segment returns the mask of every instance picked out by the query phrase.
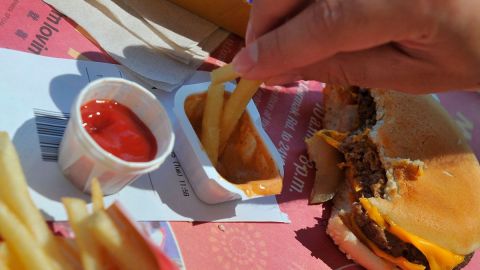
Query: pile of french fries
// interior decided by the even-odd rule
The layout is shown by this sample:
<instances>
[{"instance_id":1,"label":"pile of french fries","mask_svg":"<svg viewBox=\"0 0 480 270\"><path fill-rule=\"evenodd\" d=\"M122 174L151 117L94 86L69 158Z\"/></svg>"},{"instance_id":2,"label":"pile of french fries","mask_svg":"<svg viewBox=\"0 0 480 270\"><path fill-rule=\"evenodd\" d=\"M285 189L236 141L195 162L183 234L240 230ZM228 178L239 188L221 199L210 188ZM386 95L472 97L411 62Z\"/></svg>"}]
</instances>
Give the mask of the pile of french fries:
<instances>
[{"instance_id":1,"label":"pile of french fries","mask_svg":"<svg viewBox=\"0 0 480 270\"><path fill-rule=\"evenodd\" d=\"M231 64L227 64L215 70L211 74L211 83L208 90L202 122L201 142L212 164L216 166L218 159L230 137L235 129L239 120L246 108L248 103L254 95L261 84L260 81L241 79L227 101L224 101L224 83L238 78L239 74L235 72Z\"/></svg>"},{"instance_id":2,"label":"pile of french fries","mask_svg":"<svg viewBox=\"0 0 480 270\"><path fill-rule=\"evenodd\" d=\"M101 269L158 269L157 260L149 246L128 220L114 204L105 210L103 203L103 196L99 183L94 179L92 185L92 194L93 208L92 213L88 212L86 201L74 198L66 198L62 200L67 212L70 224L75 235L74 239L54 235L31 199L26 180L21 167L17 153L7 133L0 131L0 237L4 240L0 242L0 270L19 270L26 269L31 270L84 269L88 270Z\"/></svg>"}]
</instances>

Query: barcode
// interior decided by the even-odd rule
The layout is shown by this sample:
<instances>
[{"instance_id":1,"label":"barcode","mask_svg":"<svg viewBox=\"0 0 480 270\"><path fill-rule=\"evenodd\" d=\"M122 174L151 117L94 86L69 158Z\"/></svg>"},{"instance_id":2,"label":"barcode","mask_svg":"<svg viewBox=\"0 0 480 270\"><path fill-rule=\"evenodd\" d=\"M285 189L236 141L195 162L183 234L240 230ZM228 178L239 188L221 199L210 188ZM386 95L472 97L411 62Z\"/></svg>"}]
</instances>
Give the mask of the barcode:
<instances>
[{"instance_id":1,"label":"barcode","mask_svg":"<svg viewBox=\"0 0 480 270\"><path fill-rule=\"evenodd\" d=\"M45 161L58 161L58 152L61 141L70 116L68 113L50 111L39 109L34 109L35 121L39 138L42 160Z\"/></svg>"}]
</instances>

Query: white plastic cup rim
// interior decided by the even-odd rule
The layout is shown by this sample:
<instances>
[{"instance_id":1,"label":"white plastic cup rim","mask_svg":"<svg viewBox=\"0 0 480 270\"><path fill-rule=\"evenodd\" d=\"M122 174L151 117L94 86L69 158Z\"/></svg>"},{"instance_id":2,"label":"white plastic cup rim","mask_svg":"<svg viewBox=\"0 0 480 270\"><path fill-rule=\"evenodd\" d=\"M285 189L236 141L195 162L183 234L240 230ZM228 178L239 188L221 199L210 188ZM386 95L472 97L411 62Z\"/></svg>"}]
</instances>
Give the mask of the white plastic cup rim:
<instances>
[{"instance_id":1,"label":"white plastic cup rim","mask_svg":"<svg viewBox=\"0 0 480 270\"><path fill-rule=\"evenodd\" d=\"M79 134L82 138L80 140L82 146L87 148L92 149L100 154L103 163L107 163L105 160L118 165L119 167L123 167L132 173L139 174L150 172L160 166L173 149L174 142L175 138L172 127L169 121L166 121L168 130L170 130L171 135L166 148L160 155L156 152L156 158L150 161L144 162L132 162L124 160L116 156L102 148L88 133L84 127L83 129L83 122L81 116L81 107L84 100L84 96L88 93L90 89L94 89L98 85L108 82L126 84L130 86L141 94L155 101L164 112L164 108L153 94L140 85L134 82L119 78L102 78L94 81L88 84L80 93L77 97L72 109L72 117L74 114L74 109L77 116L70 120L75 121L73 124L79 127ZM161 151L160 146L157 145L157 151Z\"/></svg>"}]
</instances>

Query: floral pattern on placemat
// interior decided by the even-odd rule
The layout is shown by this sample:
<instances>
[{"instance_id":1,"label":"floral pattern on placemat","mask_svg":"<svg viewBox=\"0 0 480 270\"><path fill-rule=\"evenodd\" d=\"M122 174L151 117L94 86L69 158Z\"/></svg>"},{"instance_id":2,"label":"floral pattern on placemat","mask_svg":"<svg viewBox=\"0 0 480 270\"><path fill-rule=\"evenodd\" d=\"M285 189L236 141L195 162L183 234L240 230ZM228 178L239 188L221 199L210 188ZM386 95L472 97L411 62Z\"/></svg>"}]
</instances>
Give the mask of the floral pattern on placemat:
<instances>
[{"instance_id":1,"label":"floral pattern on placemat","mask_svg":"<svg viewBox=\"0 0 480 270\"><path fill-rule=\"evenodd\" d=\"M268 252L266 249L266 244L260 232L256 230L254 225L250 224L239 224L236 226L231 226L231 224L219 224L216 229L215 227L210 228L210 234L208 238L209 248L216 261L218 263L223 265L224 269L243 269L247 268L252 269L266 269L268 257Z\"/></svg>"}]
</instances>

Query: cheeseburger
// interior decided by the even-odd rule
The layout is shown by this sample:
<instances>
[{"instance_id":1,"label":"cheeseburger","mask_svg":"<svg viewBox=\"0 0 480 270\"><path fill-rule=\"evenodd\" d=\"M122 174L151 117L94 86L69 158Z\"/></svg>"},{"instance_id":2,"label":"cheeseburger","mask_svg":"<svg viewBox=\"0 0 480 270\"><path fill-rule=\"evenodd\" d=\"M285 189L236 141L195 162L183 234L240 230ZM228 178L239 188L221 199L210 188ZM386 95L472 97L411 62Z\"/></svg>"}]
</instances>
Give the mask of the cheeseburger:
<instances>
[{"instance_id":1,"label":"cheeseburger","mask_svg":"<svg viewBox=\"0 0 480 270\"><path fill-rule=\"evenodd\" d=\"M332 191L325 191L327 199L332 197L327 193L335 193L334 205L327 228L327 232L339 248L356 262L369 269L460 269L466 265L480 244L480 166L475 156L455 123L437 101L430 96L416 96L380 89L364 89L356 87L328 87L324 91L325 114L323 120L323 128L307 141L310 158L317 164L317 181L326 183ZM337 181L326 177L341 179Z\"/></svg>"}]
</instances>

